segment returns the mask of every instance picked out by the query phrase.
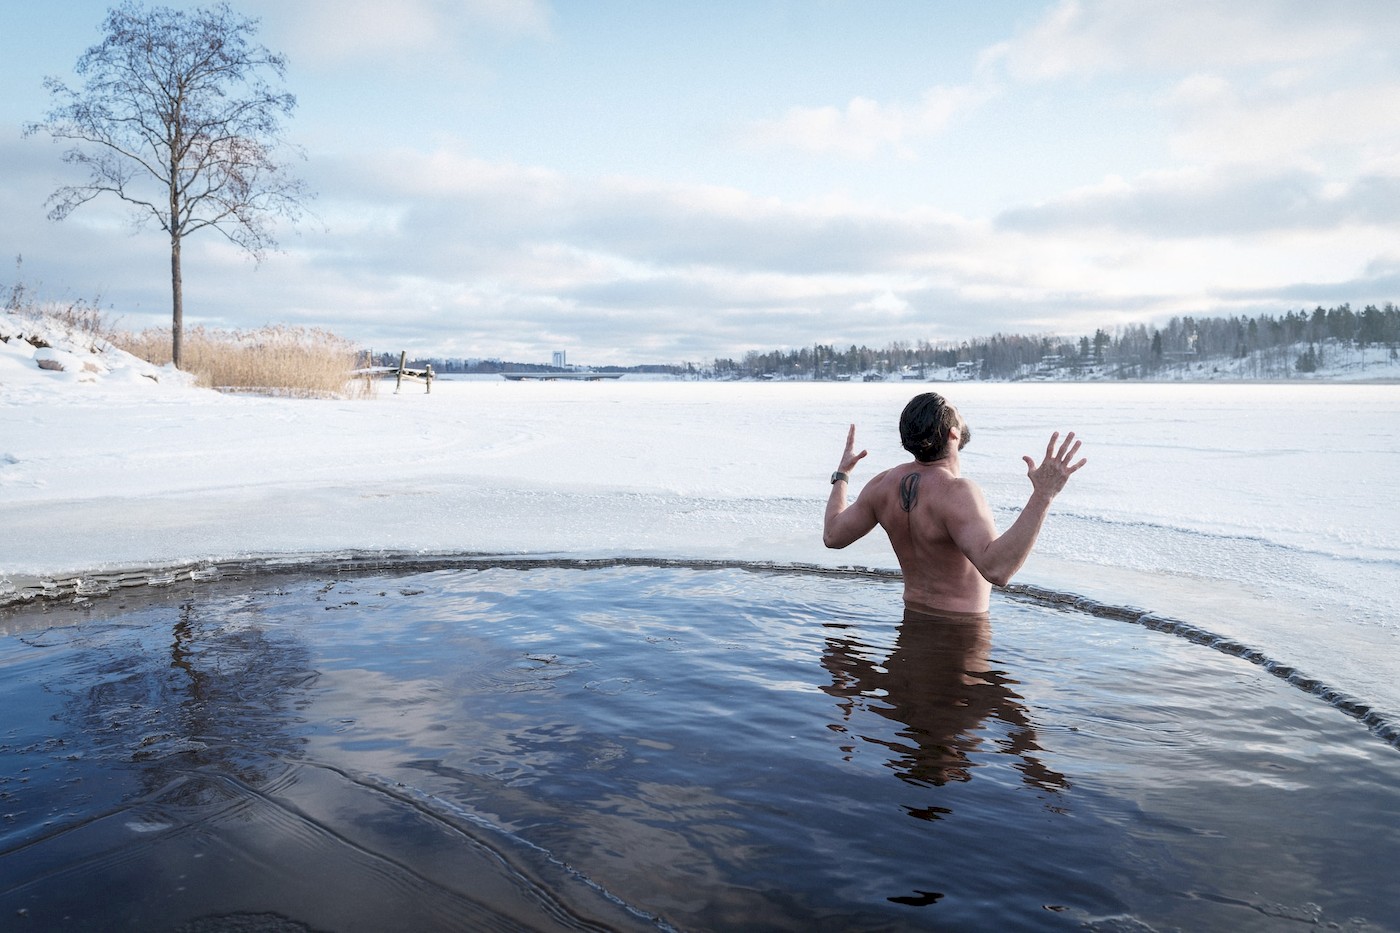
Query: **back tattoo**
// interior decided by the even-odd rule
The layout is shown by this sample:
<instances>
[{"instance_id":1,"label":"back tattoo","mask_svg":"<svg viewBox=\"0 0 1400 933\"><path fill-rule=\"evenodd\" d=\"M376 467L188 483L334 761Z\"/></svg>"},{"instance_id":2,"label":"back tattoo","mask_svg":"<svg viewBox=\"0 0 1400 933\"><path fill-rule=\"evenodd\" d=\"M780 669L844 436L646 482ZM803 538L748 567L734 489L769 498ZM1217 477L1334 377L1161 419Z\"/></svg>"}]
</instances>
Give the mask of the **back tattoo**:
<instances>
[{"instance_id":1,"label":"back tattoo","mask_svg":"<svg viewBox=\"0 0 1400 933\"><path fill-rule=\"evenodd\" d=\"M920 473L910 473L903 477L900 486L901 507L907 513L911 512L912 508L917 501Z\"/></svg>"}]
</instances>

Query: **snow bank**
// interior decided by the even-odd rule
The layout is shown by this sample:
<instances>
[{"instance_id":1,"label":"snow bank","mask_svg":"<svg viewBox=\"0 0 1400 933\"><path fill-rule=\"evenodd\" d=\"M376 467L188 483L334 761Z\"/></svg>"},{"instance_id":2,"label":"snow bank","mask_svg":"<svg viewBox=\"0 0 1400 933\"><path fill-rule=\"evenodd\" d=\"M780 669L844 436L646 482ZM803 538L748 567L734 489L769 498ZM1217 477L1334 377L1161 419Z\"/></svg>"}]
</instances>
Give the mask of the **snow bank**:
<instances>
[{"instance_id":1,"label":"snow bank","mask_svg":"<svg viewBox=\"0 0 1400 933\"><path fill-rule=\"evenodd\" d=\"M67 325L57 317L7 311L0 314L0 386L12 393L16 390L41 390L74 383L144 388L152 384L183 388L192 385L192 378L171 366L157 367L117 348L104 339Z\"/></svg>"}]
</instances>

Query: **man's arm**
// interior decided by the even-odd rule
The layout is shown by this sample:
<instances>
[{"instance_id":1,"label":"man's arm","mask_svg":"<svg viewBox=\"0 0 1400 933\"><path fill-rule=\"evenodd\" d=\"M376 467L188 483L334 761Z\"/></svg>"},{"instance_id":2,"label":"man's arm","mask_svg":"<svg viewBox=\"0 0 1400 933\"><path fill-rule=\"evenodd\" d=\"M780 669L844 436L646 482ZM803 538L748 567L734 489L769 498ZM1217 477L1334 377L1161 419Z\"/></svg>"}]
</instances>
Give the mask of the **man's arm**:
<instances>
[{"instance_id":1,"label":"man's arm","mask_svg":"<svg viewBox=\"0 0 1400 933\"><path fill-rule=\"evenodd\" d=\"M1071 465L1071 461L1081 445L1070 431L1056 453L1055 447L1060 435L1055 431L1048 444L1044 460L1037 466L1031 457L1023 456L1033 488L1026 505L1011 526L1001 535L996 535L990 511L980 491L969 482L958 491L966 498L954 504L949 522L949 532L959 547L986 580L997 586L1005 586L1024 564L1034 545L1054 497L1063 489L1070 476L1087 463L1086 457Z\"/></svg>"},{"instance_id":2,"label":"man's arm","mask_svg":"<svg viewBox=\"0 0 1400 933\"><path fill-rule=\"evenodd\" d=\"M847 501L849 480L838 479L832 486L825 512L823 542L829 548L843 548L858 540L875 527L877 521L873 509L859 499L848 508ZM849 475L859 461L867 455L868 450L855 451L855 425L851 424L845 447L837 472Z\"/></svg>"}]
</instances>

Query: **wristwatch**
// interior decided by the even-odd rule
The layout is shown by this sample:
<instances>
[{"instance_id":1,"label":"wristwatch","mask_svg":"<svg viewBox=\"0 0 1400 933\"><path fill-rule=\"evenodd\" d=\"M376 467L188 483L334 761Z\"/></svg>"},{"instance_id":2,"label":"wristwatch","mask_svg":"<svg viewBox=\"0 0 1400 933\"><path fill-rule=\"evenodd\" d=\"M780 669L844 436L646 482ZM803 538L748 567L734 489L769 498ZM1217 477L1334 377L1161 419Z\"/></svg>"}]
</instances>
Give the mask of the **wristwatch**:
<instances>
[{"instance_id":1,"label":"wristwatch","mask_svg":"<svg viewBox=\"0 0 1400 933\"><path fill-rule=\"evenodd\" d=\"M831 482L833 485L838 482L849 482L850 477L847 473L838 470L832 473L831 478Z\"/></svg>"}]
</instances>

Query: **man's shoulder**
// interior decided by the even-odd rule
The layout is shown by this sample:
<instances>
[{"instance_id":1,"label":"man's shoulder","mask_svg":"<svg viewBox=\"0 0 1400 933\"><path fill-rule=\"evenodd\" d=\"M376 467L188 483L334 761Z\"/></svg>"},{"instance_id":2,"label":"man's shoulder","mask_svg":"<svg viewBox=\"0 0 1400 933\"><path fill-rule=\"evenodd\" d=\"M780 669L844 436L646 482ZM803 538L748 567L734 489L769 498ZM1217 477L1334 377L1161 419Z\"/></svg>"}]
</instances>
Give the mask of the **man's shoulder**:
<instances>
[{"instance_id":1,"label":"man's shoulder","mask_svg":"<svg viewBox=\"0 0 1400 933\"><path fill-rule=\"evenodd\" d=\"M897 468L889 468L875 474L866 484L868 486L874 486L886 482L890 476Z\"/></svg>"},{"instance_id":2,"label":"man's shoulder","mask_svg":"<svg viewBox=\"0 0 1400 933\"><path fill-rule=\"evenodd\" d=\"M979 486L974 480L942 470L931 470L923 477L921 483L921 492L932 503L935 511L945 513L949 511L960 512L977 509L983 497Z\"/></svg>"},{"instance_id":3,"label":"man's shoulder","mask_svg":"<svg viewBox=\"0 0 1400 933\"><path fill-rule=\"evenodd\" d=\"M898 467L884 470L876 474L863 484L856 501L873 507L878 503L890 501L896 493L893 478L898 473Z\"/></svg>"},{"instance_id":4,"label":"man's shoulder","mask_svg":"<svg viewBox=\"0 0 1400 933\"><path fill-rule=\"evenodd\" d=\"M939 487L939 500L945 515L951 517L955 515L972 515L981 513L985 507L985 498L978 484L970 478L959 476L949 476L944 484Z\"/></svg>"},{"instance_id":5,"label":"man's shoulder","mask_svg":"<svg viewBox=\"0 0 1400 933\"><path fill-rule=\"evenodd\" d=\"M949 489L972 490L976 490L980 489L976 481L968 477L960 475L947 475L946 479L946 483Z\"/></svg>"}]
</instances>

